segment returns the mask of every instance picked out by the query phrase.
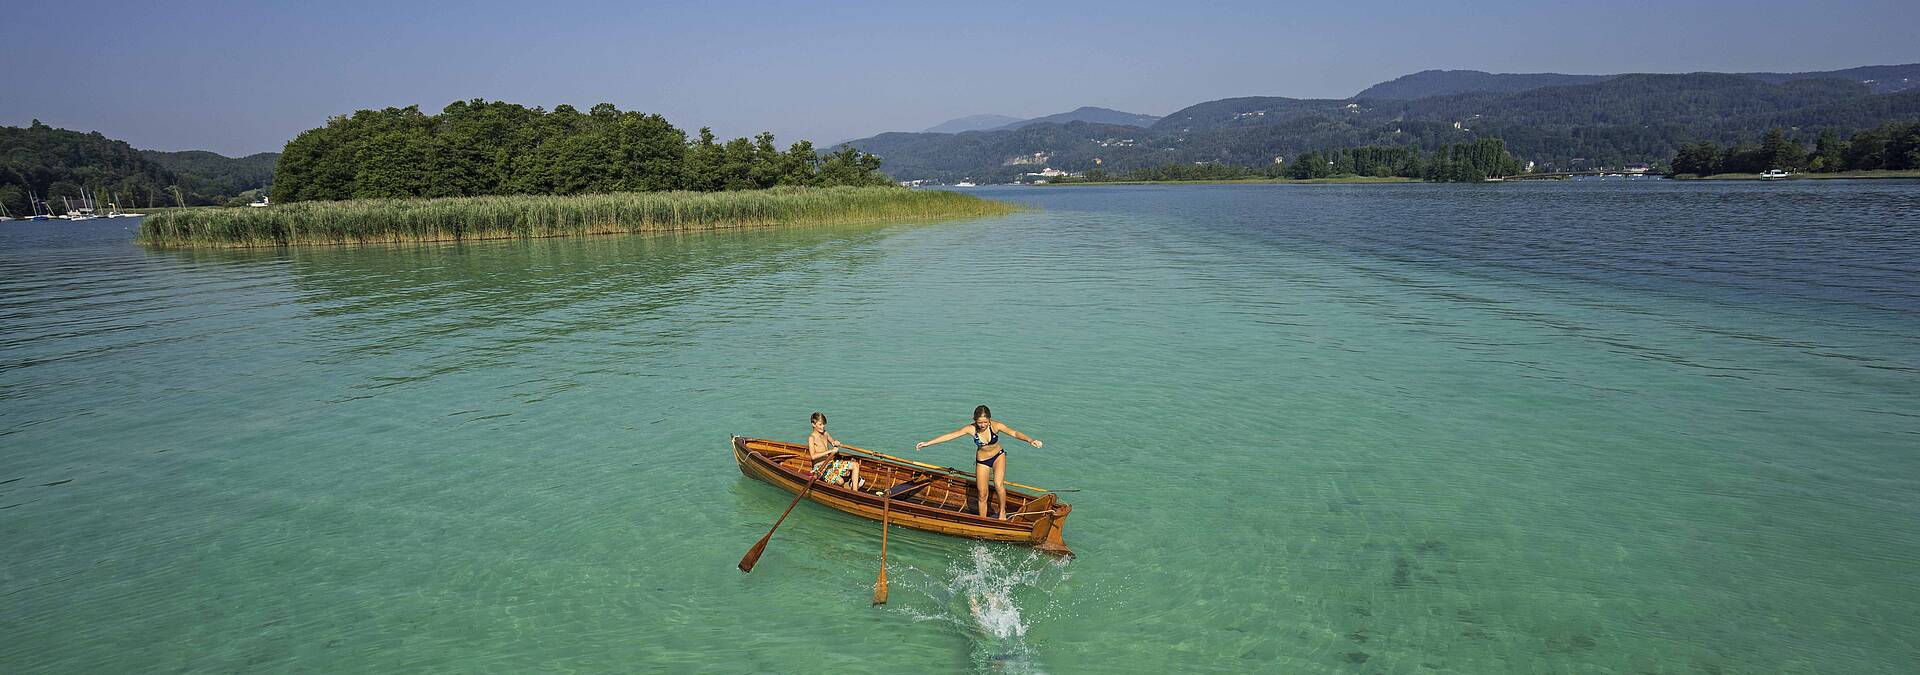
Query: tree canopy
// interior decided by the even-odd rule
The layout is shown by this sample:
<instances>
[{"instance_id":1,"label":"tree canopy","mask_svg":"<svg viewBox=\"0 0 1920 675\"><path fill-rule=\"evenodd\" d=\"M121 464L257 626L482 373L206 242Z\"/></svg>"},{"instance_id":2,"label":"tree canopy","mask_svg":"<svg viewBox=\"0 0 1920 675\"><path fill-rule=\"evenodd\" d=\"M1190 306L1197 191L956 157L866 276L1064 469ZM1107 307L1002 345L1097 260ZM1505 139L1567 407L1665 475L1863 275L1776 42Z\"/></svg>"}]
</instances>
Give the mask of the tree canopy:
<instances>
[{"instance_id":1,"label":"tree canopy","mask_svg":"<svg viewBox=\"0 0 1920 675\"><path fill-rule=\"evenodd\" d=\"M359 111L330 119L325 126L305 131L288 143L277 164L274 197L281 202L392 197L439 197L521 194L557 195L668 190L721 191L781 186L882 185L892 181L878 172L879 159L852 149L821 155L805 140L779 150L771 133L720 142L704 127L693 141L660 115L621 110L604 102L583 113L566 104L549 111L505 102L477 100L453 102L436 115L423 114L416 106Z\"/></svg>"}]
</instances>

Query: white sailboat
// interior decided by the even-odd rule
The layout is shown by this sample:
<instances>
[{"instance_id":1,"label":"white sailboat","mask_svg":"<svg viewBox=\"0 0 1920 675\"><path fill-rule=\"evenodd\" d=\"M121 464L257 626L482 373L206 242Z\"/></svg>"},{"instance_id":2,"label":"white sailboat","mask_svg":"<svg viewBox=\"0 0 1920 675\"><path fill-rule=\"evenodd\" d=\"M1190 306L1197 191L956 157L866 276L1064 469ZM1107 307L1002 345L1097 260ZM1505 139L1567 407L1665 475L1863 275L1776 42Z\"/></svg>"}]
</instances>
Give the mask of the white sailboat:
<instances>
[{"instance_id":1,"label":"white sailboat","mask_svg":"<svg viewBox=\"0 0 1920 675\"><path fill-rule=\"evenodd\" d=\"M109 202L108 213L103 217L110 218L122 218L141 217L145 214L128 212L121 212L118 208L117 202ZM113 196L117 199L117 195Z\"/></svg>"},{"instance_id":2,"label":"white sailboat","mask_svg":"<svg viewBox=\"0 0 1920 675\"><path fill-rule=\"evenodd\" d=\"M53 219L50 206L43 200L38 199L29 189L29 196L30 204L33 209L33 214L24 220L37 221L48 221ZM44 204L46 207L46 214L41 214L41 208Z\"/></svg>"},{"instance_id":3,"label":"white sailboat","mask_svg":"<svg viewBox=\"0 0 1920 675\"><path fill-rule=\"evenodd\" d=\"M75 221L92 220L94 216L90 207L86 206L86 200L83 196L83 205L79 209L74 208L69 199L63 196L63 205L65 206L66 212L63 218L70 221Z\"/></svg>"}]
</instances>

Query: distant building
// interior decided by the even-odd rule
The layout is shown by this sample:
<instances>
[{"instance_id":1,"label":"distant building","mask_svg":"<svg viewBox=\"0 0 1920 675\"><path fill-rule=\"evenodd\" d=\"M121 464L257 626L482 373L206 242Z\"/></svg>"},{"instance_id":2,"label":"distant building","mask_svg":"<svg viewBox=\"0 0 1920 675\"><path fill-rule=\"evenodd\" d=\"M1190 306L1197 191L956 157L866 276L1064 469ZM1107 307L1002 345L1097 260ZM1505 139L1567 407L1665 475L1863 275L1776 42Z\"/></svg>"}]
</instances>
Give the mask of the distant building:
<instances>
[{"instance_id":1,"label":"distant building","mask_svg":"<svg viewBox=\"0 0 1920 675\"><path fill-rule=\"evenodd\" d=\"M1046 179L1064 177L1080 177L1084 174L1077 172L1069 172L1049 167L1037 172L1022 173L1022 178L1027 179L1035 183L1041 183L1046 182Z\"/></svg>"}]
</instances>

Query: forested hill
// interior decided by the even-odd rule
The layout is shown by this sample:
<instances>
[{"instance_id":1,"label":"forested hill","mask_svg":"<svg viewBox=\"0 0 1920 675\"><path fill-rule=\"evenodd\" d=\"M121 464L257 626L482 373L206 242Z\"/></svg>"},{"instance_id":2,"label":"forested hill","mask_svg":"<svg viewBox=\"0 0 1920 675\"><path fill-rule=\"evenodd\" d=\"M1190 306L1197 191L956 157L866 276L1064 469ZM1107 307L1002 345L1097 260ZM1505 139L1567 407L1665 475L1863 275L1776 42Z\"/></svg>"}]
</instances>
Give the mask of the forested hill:
<instances>
[{"instance_id":1,"label":"forested hill","mask_svg":"<svg viewBox=\"0 0 1920 675\"><path fill-rule=\"evenodd\" d=\"M1512 93L1547 87L1595 83L1627 75L1575 75L1552 73L1491 73L1473 70L1426 70L1374 85L1356 94L1354 99L1379 99L1408 100L1473 92ZM1823 79L1841 79L1866 85L1873 93L1892 93L1920 87L1920 64L1861 66L1842 70L1787 73L1760 72L1731 74L1775 84L1798 80Z\"/></svg>"},{"instance_id":2,"label":"forested hill","mask_svg":"<svg viewBox=\"0 0 1920 675\"><path fill-rule=\"evenodd\" d=\"M1843 79L1865 84L1875 93L1892 93L1920 88L1920 64L1905 64L1856 67L1842 70L1795 73L1744 73L1743 75L1764 81L1778 83L1795 80L1827 78Z\"/></svg>"},{"instance_id":3,"label":"forested hill","mask_svg":"<svg viewBox=\"0 0 1920 675\"><path fill-rule=\"evenodd\" d=\"M852 146L881 156L884 170L901 179L1004 181L1046 167L1072 172L1098 168L1117 173L1147 167L1203 162L1258 167L1314 150L1368 146L1414 146L1426 151L1483 138L1501 138L1520 160L1563 169L1667 161L1685 144L1706 141L1734 144L1781 126L1807 141L1825 130L1845 135L1889 122L1920 118L1920 88L1877 94L1869 84L1833 78L1789 79L1774 83L1746 75L1701 73L1682 75L1626 75L1579 84L1544 87L1515 92L1473 92L1410 100L1247 97L1204 102L1169 114L1148 129L1086 124L1038 124L1017 130L960 134L887 134L852 142Z\"/></svg>"},{"instance_id":4,"label":"forested hill","mask_svg":"<svg viewBox=\"0 0 1920 675\"><path fill-rule=\"evenodd\" d=\"M268 152L233 158L207 151L168 151L140 150L142 156L178 174L183 181L183 190L199 194L233 196L270 187L273 181L274 167L280 153Z\"/></svg>"},{"instance_id":5,"label":"forested hill","mask_svg":"<svg viewBox=\"0 0 1920 675\"><path fill-rule=\"evenodd\" d=\"M27 198L30 192L57 213L64 212L64 200L79 204L88 193L103 207L113 202L127 208L176 205L176 197L189 205L225 204L242 193L271 182L275 152L236 159L202 151L166 152L140 150L96 132L81 132L55 128L35 120L27 127L0 127L0 202L10 214L27 215L34 211Z\"/></svg>"},{"instance_id":6,"label":"forested hill","mask_svg":"<svg viewBox=\"0 0 1920 675\"><path fill-rule=\"evenodd\" d=\"M1585 84L1613 77L1606 75L1574 75L1554 73L1497 74L1473 70L1426 70L1374 85L1355 95L1355 99L1384 99L1407 100L1471 92L1514 92L1551 86Z\"/></svg>"},{"instance_id":7,"label":"forested hill","mask_svg":"<svg viewBox=\"0 0 1920 675\"><path fill-rule=\"evenodd\" d=\"M961 133L969 131L978 131L989 130L1021 122L1021 118L995 114L979 114L949 120L933 127L924 130L924 133Z\"/></svg>"},{"instance_id":8,"label":"forested hill","mask_svg":"<svg viewBox=\"0 0 1920 675\"><path fill-rule=\"evenodd\" d=\"M1036 124L1054 123L1063 124L1077 121L1096 124L1123 125L1145 127L1153 124L1160 118L1150 115L1131 113L1105 108L1086 106L1072 111L1012 122L992 129L997 131L1018 129Z\"/></svg>"},{"instance_id":9,"label":"forested hill","mask_svg":"<svg viewBox=\"0 0 1920 675\"><path fill-rule=\"evenodd\" d=\"M64 213L65 199L78 203L90 193L106 202L115 200L132 204L173 203L164 190L178 182L174 173L142 156L125 142L109 139L97 132L86 133L54 128L35 120L27 127L0 127L0 202L11 215L22 216L35 212L29 198L30 193L52 207L55 213Z\"/></svg>"}]
</instances>

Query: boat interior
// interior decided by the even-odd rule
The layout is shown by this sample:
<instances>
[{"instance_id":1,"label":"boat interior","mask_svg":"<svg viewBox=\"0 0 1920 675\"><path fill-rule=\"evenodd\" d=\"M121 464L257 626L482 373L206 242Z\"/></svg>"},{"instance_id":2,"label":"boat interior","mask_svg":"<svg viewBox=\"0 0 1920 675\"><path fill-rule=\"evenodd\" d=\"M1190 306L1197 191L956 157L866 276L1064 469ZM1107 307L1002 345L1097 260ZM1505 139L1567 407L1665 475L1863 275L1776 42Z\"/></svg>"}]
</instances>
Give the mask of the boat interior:
<instances>
[{"instance_id":1,"label":"boat interior","mask_svg":"<svg viewBox=\"0 0 1920 675\"><path fill-rule=\"evenodd\" d=\"M858 461L865 494L878 496L876 491L891 491L896 504L905 502L972 516L978 516L973 477L952 476L943 472L906 467L855 453L839 452L836 457ZM1053 500L1009 489L1006 499L1006 510L1018 521L1032 520L1044 512ZM805 455L766 453L769 459L795 474L804 475L811 466ZM1031 513L1027 507L1034 502L1043 500L1049 503ZM989 503L989 510L996 507Z\"/></svg>"}]
</instances>

